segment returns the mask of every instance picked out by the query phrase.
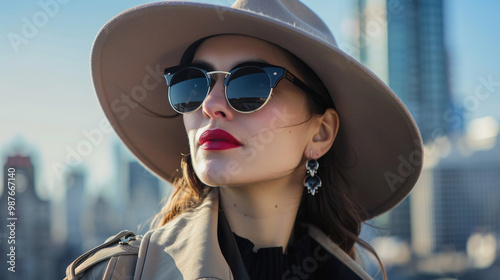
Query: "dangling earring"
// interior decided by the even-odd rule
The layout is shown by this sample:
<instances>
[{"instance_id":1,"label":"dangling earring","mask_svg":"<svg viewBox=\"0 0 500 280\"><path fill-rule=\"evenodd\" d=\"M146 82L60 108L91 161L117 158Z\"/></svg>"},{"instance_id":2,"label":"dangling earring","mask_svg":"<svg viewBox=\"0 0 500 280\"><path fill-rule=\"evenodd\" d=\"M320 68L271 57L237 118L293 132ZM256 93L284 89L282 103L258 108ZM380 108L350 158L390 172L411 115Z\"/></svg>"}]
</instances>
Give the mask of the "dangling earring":
<instances>
[{"instance_id":1,"label":"dangling earring","mask_svg":"<svg viewBox=\"0 0 500 280\"><path fill-rule=\"evenodd\" d=\"M317 176L314 174L316 174L319 167L319 164L317 160L313 159L309 159L306 164L307 173L309 174L304 180L304 185L308 190L309 193L314 196L317 191L318 191L319 187L321 187L322 183L321 179Z\"/></svg>"}]
</instances>

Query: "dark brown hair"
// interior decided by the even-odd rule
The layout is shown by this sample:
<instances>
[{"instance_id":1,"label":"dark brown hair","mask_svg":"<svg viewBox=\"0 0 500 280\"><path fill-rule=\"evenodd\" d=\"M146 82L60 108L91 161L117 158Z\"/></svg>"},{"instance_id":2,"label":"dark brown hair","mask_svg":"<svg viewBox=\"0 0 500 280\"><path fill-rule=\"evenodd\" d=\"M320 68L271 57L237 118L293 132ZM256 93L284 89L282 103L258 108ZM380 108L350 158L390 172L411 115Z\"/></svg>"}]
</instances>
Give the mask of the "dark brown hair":
<instances>
[{"instance_id":1,"label":"dark brown hair","mask_svg":"<svg viewBox=\"0 0 500 280\"><path fill-rule=\"evenodd\" d=\"M386 279L386 273L382 263L375 251L369 244L359 238L364 214L356 195L352 191L350 187L350 180L346 177L342 167L337 159L333 146L325 155L318 159L320 166L318 174L324 184L318 194L314 196L308 194L305 188L302 197L297 216L297 222L306 222L319 228L325 233L344 251L353 259L356 259L355 242L372 253L379 263L384 279ZM201 203L211 189L202 183L197 177L192 166L190 155L185 155L182 160L181 164L183 176L173 183L174 191L161 211L155 217L151 227L155 228L164 225L186 210L194 208ZM335 108L335 105L327 89L320 79L311 68L295 55L279 47L286 53L294 68L298 71L297 75L314 91L307 94L308 106L311 114L324 114L328 108ZM192 62L195 51L207 37L192 44L186 51L180 64Z\"/></svg>"},{"instance_id":2,"label":"dark brown hair","mask_svg":"<svg viewBox=\"0 0 500 280\"><path fill-rule=\"evenodd\" d=\"M324 232L343 250L352 258L356 260L356 251L354 246L356 242L362 247L374 255L381 269L384 279L387 279L386 272L384 266L375 250L366 242L359 238L363 221L363 217L369 216L364 211L358 199L356 194L352 192L350 180L343 171L345 167L341 165L335 150L332 145L329 151L318 160L320 167L318 171L318 175L322 180L324 187L321 191L320 195L311 196L304 190L301 203L298 214L300 220L305 220L319 228ZM288 51L284 50L300 76L314 92L307 95L308 97L308 105L312 113L317 114L324 114L327 109L331 108L335 109L335 105L330 95L328 90L321 80L310 67L297 57ZM341 134L336 137L342 137Z\"/></svg>"}]
</instances>

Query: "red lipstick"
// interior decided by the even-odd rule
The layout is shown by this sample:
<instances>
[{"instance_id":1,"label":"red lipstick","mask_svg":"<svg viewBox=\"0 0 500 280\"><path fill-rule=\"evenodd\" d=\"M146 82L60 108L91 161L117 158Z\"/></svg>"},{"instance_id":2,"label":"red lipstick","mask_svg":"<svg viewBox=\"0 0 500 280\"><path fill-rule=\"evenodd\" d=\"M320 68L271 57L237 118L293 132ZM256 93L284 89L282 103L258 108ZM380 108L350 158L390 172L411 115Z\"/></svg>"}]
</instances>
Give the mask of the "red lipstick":
<instances>
[{"instance_id":1,"label":"red lipstick","mask_svg":"<svg viewBox=\"0 0 500 280\"><path fill-rule=\"evenodd\" d=\"M222 150L240 147L242 144L235 138L229 133L224 130L220 129L215 129L213 130L207 130L200 135L199 141L200 147L205 150Z\"/></svg>"}]
</instances>

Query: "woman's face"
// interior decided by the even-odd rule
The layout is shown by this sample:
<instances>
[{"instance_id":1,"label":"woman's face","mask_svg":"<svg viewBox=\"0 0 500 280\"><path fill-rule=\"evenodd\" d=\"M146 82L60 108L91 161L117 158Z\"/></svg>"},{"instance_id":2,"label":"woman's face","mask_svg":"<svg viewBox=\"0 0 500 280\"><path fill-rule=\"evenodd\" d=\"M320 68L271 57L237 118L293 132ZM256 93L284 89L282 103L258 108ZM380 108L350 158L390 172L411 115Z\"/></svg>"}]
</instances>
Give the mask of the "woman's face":
<instances>
[{"instance_id":1,"label":"woman's face","mask_svg":"<svg viewBox=\"0 0 500 280\"><path fill-rule=\"evenodd\" d=\"M248 114L240 113L232 109L225 99L223 80L225 74L214 74L215 83L209 94L198 111L183 116L186 130L188 134L192 161L195 172L203 183L213 186L236 186L263 183L279 179L304 178L306 169L301 167L305 156L309 157L310 151L306 151L308 142L313 136L314 132L311 125L315 118L309 120L310 116L304 92L285 79L279 82L267 104L259 110ZM236 35L225 35L207 39L196 51L193 62L207 64L212 66L210 70L229 71L239 64L252 61L263 62L283 67L296 75L297 71L292 66L284 52L275 46L255 38ZM233 136L240 143L236 144L220 141L220 134L210 133L217 129L223 130Z\"/></svg>"}]
</instances>

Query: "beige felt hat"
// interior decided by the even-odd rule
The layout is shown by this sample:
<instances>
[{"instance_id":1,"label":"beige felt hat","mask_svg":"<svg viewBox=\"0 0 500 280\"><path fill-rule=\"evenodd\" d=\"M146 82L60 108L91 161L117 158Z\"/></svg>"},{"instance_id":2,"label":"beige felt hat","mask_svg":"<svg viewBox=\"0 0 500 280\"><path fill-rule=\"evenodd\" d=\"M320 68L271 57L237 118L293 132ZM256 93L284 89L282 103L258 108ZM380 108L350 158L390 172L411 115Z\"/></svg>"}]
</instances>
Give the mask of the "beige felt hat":
<instances>
[{"instance_id":1,"label":"beige felt hat","mask_svg":"<svg viewBox=\"0 0 500 280\"><path fill-rule=\"evenodd\" d=\"M98 34L93 47L91 61L92 75L98 97L106 115L119 136L136 157L152 172L170 182L181 175L180 169L181 155L189 152L188 141L183 125L182 117L161 118L156 115L173 116L177 115L168 104L167 88L163 75L164 69L178 64L186 48L199 39L218 34L240 34L259 38L284 48L303 60L321 79L329 90L341 119L341 127L333 148L342 153L342 164L347 166L346 175L353 181L352 185L366 211L363 219L369 219L392 208L407 196L417 181L422 167L422 140L416 124L403 104L391 90L370 71L338 48L332 34L317 15L297 0L239 0L231 7L227 7L182 1L166 1L142 5L123 12L107 23Z\"/></svg>"}]
</instances>

